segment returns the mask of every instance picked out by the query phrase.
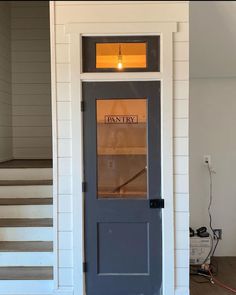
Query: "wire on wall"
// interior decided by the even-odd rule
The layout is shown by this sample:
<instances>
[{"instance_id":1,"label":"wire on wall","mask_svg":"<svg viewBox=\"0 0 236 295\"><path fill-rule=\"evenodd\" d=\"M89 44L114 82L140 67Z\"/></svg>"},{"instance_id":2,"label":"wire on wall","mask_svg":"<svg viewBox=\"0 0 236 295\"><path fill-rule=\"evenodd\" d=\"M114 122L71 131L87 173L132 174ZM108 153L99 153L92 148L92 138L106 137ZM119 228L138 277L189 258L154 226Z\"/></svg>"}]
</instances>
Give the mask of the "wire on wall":
<instances>
[{"instance_id":1,"label":"wire on wall","mask_svg":"<svg viewBox=\"0 0 236 295\"><path fill-rule=\"evenodd\" d=\"M208 208L209 220L209 225L213 235L213 238L217 238L215 236L214 228L213 230L212 223L212 218L211 209L213 198L213 182L212 175L216 173L212 168L209 163L208 161L207 163L208 170L209 174L210 184L210 189L209 196L210 196Z\"/></svg>"},{"instance_id":2,"label":"wire on wall","mask_svg":"<svg viewBox=\"0 0 236 295\"><path fill-rule=\"evenodd\" d=\"M217 248L219 242L219 238L216 234L212 226L212 217L211 210L213 199L213 179L212 175L216 173L212 168L209 163L208 161L207 164L210 182L209 201L208 209L209 219L209 225L212 232L212 235L210 235L211 241L211 248L203 264L202 263L204 273L197 271L190 273L192 275L198 275L205 279L205 281L192 280L197 283L205 283L209 282L214 285L218 285L218 286L231 292L236 294L236 289L229 286L225 284L219 280L215 278L215 276L212 271L213 267L212 262L210 265L206 266L205 264L207 261L209 257L213 257ZM214 240L216 240L215 247L214 244Z\"/></svg>"}]
</instances>

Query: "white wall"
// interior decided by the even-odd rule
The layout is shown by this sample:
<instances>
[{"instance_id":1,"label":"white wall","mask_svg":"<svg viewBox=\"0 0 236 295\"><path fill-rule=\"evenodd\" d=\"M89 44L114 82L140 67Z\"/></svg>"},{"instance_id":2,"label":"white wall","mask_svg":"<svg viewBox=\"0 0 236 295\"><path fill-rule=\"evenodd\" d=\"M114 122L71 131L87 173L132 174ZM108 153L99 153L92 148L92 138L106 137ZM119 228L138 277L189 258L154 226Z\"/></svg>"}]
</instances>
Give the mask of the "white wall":
<instances>
[{"instance_id":1,"label":"white wall","mask_svg":"<svg viewBox=\"0 0 236 295\"><path fill-rule=\"evenodd\" d=\"M114 21L114 16L119 21L127 21L138 20L149 21L156 20L164 22L178 22L178 32L174 36L174 97L173 101L174 105L174 167L175 225L175 295L185 295L189 294L189 271L188 260L189 254L188 231L189 220L188 195L189 191L188 180L188 81L189 74L188 69L189 62L188 51L189 40L188 31L188 5L187 1L146 1L146 3L139 1L139 5L133 1L126 1L121 3L120 1L93 1L56 1L55 11L56 49L56 84L57 98L58 166L58 177L59 181L58 188L59 197L58 195L59 210L58 219L59 249L67 248L67 260L72 262L73 252L73 243L67 243L67 240L71 241L73 232L72 223L73 212L72 195L72 190L71 185L72 179L71 162L72 164L71 147L72 140L71 127L71 86L70 57L69 53L70 45L70 41L68 37L65 33L65 25L69 23L74 23L84 21ZM69 290L74 286L80 284L80 282L73 282L73 275L74 265L71 263L66 266L59 260L59 288L65 288ZM110 8L114 8L114 13L108 13ZM122 11L122 13L117 13L117 10ZM133 13L127 13L128 10Z\"/></svg>"},{"instance_id":2,"label":"white wall","mask_svg":"<svg viewBox=\"0 0 236 295\"><path fill-rule=\"evenodd\" d=\"M195 228L209 224L207 209L209 198L209 179L206 168L203 164L203 154L210 154L212 158L212 164L217 173L213 178L213 191L214 197L212 209L213 228L223 228L223 239L219 244L216 256L236 256L236 238L235 234L236 226L236 217L235 213L236 203L235 165L236 161L236 135L234 129L236 121L236 57L235 27L236 1L191 1L190 8L190 83L190 206L191 226Z\"/></svg>"},{"instance_id":3,"label":"white wall","mask_svg":"<svg viewBox=\"0 0 236 295\"><path fill-rule=\"evenodd\" d=\"M10 38L11 34L10 17L11 17L10 10L10 4L5 1L1 1L0 4L0 162L8 160L12 158L12 134L11 111L12 105L11 98L11 56L10 52L11 48Z\"/></svg>"},{"instance_id":4,"label":"white wall","mask_svg":"<svg viewBox=\"0 0 236 295\"><path fill-rule=\"evenodd\" d=\"M235 56L236 46L235 30L236 24L236 1L190 1L190 55L191 59L190 70L190 78L230 77L236 76L236 54Z\"/></svg>"},{"instance_id":5,"label":"white wall","mask_svg":"<svg viewBox=\"0 0 236 295\"><path fill-rule=\"evenodd\" d=\"M236 216L235 212L236 204L236 183L235 179L236 159L236 135L235 131L236 121L236 78L231 78L213 79L209 78L207 79L192 79L190 85L190 180L191 212L191 225L196 228L203 225L209 225L209 220L207 210L209 199L209 179L206 168L203 164L203 155L211 155L213 168L217 172L213 177L213 204L212 208L213 228L223 228L223 238L219 245L216 255L221 256L236 256Z\"/></svg>"},{"instance_id":6,"label":"white wall","mask_svg":"<svg viewBox=\"0 0 236 295\"><path fill-rule=\"evenodd\" d=\"M14 158L52 158L51 145L51 111L50 70L50 51L49 14L48 1L14 1L12 4L11 33L12 46L11 50L12 56L12 78L13 128L13 150Z\"/></svg>"}]
</instances>

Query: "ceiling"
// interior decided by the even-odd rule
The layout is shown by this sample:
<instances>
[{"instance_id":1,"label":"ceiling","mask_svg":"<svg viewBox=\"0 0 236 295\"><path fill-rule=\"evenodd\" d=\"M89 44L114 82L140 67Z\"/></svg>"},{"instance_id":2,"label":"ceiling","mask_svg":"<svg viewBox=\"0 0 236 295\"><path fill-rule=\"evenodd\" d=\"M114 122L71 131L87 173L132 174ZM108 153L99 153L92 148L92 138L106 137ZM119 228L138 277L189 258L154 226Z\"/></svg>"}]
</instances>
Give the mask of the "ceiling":
<instances>
[{"instance_id":1,"label":"ceiling","mask_svg":"<svg viewBox=\"0 0 236 295\"><path fill-rule=\"evenodd\" d=\"M236 1L190 1L190 78L230 77L236 77Z\"/></svg>"}]
</instances>

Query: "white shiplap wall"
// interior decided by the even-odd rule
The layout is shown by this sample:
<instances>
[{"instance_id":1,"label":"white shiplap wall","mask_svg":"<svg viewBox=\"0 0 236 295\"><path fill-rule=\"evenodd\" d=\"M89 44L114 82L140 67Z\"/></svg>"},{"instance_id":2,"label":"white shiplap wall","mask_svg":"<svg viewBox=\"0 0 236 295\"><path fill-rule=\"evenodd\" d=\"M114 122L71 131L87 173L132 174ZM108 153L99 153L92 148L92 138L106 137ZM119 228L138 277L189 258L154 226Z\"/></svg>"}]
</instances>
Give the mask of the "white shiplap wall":
<instances>
[{"instance_id":1,"label":"white shiplap wall","mask_svg":"<svg viewBox=\"0 0 236 295\"><path fill-rule=\"evenodd\" d=\"M8 160L12 158L12 124L11 115L12 109L11 94L11 53L10 55L11 47L11 25L10 16L11 18L10 9L10 4L5 1L1 1L0 4L0 162Z\"/></svg>"},{"instance_id":2,"label":"white shiplap wall","mask_svg":"<svg viewBox=\"0 0 236 295\"><path fill-rule=\"evenodd\" d=\"M11 33L12 49L12 101L13 107L12 111L13 117L13 150L14 158L52 158L51 117L50 65L49 9L47 1L14 1L12 4Z\"/></svg>"},{"instance_id":3,"label":"white shiplap wall","mask_svg":"<svg viewBox=\"0 0 236 295\"><path fill-rule=\"evenodd\" d=\"M55 10L55 22L56 64L57 119L58 145L58 185L59 195L58 199L59 207L58 219L59 227L59 252L66 247L67 251L66 253L68 261L72 261L73 252L72 249L72 207L71 186L72 178L71 165L72 161L71 152L71 85L70 60L69 52L70 42L68 37L65 33L65 25L69 23L74 23L84 21L100 22L101 21L124 21L152 21L171 22L173 21L178 23L178 31L174 36L174 95L173 99L174 109L174 136L173 140L174 146L174 192L175 198L174 202L175 206L175 281L176 295L185 295L189 294L189 268L188 264L189 250L188 232L189 218L189 208L188 149L188 107L189 87L188 83L189 75L189 64L188 1L151 1L136 2L126 1L125 3L110 1L106 2L102 1L97 2L93 1L56 1ZM72 262L66 265L59 260L59 287L73 287L73 266ZM114 13L107 13L108 8L114 8Z\"/></svg>"}]
</instances>

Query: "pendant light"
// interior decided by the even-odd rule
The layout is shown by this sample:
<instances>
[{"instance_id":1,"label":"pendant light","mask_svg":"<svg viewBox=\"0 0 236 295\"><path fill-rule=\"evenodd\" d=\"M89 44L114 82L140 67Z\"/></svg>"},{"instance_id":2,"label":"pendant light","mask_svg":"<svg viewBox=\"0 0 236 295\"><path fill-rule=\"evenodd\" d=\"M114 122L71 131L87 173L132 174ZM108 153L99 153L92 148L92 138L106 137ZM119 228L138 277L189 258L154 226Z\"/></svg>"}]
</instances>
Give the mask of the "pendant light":
<instances>
[{"instance_id":1,"label":"pendant light","mask_svg":"<svg viewBox=\"0 0 236 295\"><path fill-rule=\"evenodd\" d=\"M123 68L123 64L121 50L121 44L119 44L119 48L118 59L117 66L118 70L122 70Z\"/></svg>"}]
</instances>

